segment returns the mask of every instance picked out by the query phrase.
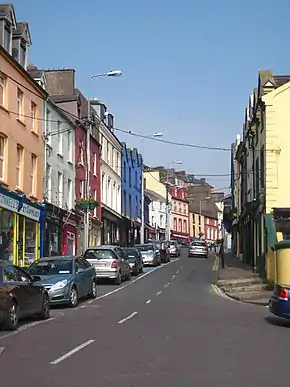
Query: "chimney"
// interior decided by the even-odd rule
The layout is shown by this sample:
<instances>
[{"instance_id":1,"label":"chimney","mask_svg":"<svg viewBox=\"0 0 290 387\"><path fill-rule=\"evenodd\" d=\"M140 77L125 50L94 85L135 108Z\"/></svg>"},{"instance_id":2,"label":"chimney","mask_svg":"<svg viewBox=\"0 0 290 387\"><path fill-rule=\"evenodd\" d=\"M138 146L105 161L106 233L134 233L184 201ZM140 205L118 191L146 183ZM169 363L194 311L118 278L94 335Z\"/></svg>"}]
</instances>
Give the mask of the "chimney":
<instances>
[{"instance_id":1,"label":"chimney","mask_svg":"<svg viewBox=\"0 0 290 387\"><path fill-rule=\"evenodd\" d=\"M101 102L101 101L97 99L94 99L90 101L91 105L95 111L100 120L104 123L106 123L106 114L105 114L107 110L106 105Z\"/></svg>"},{"instance_id":2,"label":"chimney","mask_svg":"<svg viewBox=\"0 0 290 387\"><path fill-rule=\"evenodd\" d=\"M107 126L109 130L113 133L114 133L114 116L110 113L108 113L107 116Z\"/></svg>"}]
</instances>

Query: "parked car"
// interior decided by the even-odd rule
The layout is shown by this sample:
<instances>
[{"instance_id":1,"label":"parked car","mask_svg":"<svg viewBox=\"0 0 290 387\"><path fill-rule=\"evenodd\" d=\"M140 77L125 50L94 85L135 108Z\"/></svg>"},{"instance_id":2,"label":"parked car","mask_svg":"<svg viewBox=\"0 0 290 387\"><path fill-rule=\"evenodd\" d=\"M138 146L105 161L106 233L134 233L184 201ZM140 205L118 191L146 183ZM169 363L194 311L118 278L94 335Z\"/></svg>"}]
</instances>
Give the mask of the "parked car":
<instances>
[{"instance_id":1,"label":"parked car","mask_svg":"<svg viewBox=\"0 0 290 387\"><path fill-rule=\"evenodd\" d=\"M188 252L188 257L192 257L196 256L208 258L208 248L206 242L201 240L195 240L190 244Z\"/></svg>"},{"instance_id":2,"label":"parked car","mask_svg":"<svg viewBox=\"0 0 290 387\"><path fill-rule=\"evenodd\" d=\"M14 265L7 261L0 261L0 320L1 324L4 324L4 328L8 330L16 330L20 319L35 316L43 320L50 318L49 295L46 289L22 269Z\"/></svg>"},{"instance_id":3,"label":"parked car","mask_svg":"<svg viewBox=\"0 0 290 387\"><path fill-rule=\"evenodd\" d=\"M139 244L135 245L135 248L137 248L141 254L143 261L143 265L152 266L157 266L161 264L161 257L160 252L156 246L156 245L152 243L147 243L149 244Z\"/></svg>"},{"instance_id":4,"label":"parked car","mask_svg":"<svg viewBox=\"0 0 290 387\"><path fill-rule=\"evenodd\" d=\"M97 278L101 278L105 279L112 280L119 286L124 279L131 280L131 269L129 263L125 258L124 252L121 247L113 245L103 245L101 246L91 247L87 249L84 255L87 260L95 267Z\"/></svg>"},{"instance_id":5,"label":"parked car","mask_svg":"<svg viewBox=\"0 0 290 387\"><path fill-rule=\"evenodd\" d=\"M161 261L162 263L166 263L170 261L170 256L168 247L165 241L159 240L153 240L149 242L146 242L150 244L155 244L160 253Z\"/></svg>"},{"instance_id":6,"label":"parked car","mask_svg":"<svg viewBox=\"0 0 290 387\"><path fill-rule=\"evenodd\" d=\"M97 295L97 282L95 269L87 260L82 257L76 256L58 256L56 257L43 258L34 262L28 269L28 274L37 280L39 284L43 285L48 292L51 304L66 304L71 307L76 307L80 298L87 296L91 297L93 300Z\"/></svg>"},{"instance_id":7,"label":"parked car","mask_svg":"<svg viewBox=\"0 0 290 387\"><path fill-rule=\"evenodd\" d=\"M143 273L143 261L142 256L138 249L136 248L128 247L130 248L124 248L123 250L125 255L125 259L127 260L129 264L131 269L131 273L134 275L138 275L139 273Z\"/></svg>"},{"instance_id":8,"label":"parked car","mask_svg":"<svg viewBox=\"0 0 290 387\"><path fill-rule=\"evenodd\" d=\"M181 249L177 242L178 241L168 241L167 243L169 251L170 256L172 256L179 257L181 253Z\"/></svg>"},{"instance_id":9,"label":"parked car","mask_svg":"<svg viewBox=\"0 0 290 387\"><path fill-rule=\"evenodd\" d=\"M277 284L276 284L272 295L269 301L269 311L274 315L281 318L290 319L290 286L284 286Z\"/></svg>"}]
</instances>

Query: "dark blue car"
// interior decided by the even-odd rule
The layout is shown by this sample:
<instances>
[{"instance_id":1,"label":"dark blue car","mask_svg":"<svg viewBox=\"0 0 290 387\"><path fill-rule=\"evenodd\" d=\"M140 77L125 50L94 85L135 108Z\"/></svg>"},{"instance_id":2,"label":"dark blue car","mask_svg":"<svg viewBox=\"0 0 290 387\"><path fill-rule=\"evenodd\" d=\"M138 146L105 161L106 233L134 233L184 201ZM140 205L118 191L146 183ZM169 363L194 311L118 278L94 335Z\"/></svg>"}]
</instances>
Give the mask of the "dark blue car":
<instances>
[{"instance_id":1,"label":"dark blue car","mask_svg":"<svg viewBox=\"0 0 290 387\"><path fill-rule=\"evenodd\" d=\"M289 300L290 292L290 286L284 286L277 284L276 284L272 295L269 301L269 311L273 314L278 317L289 319L290 319L290 298Z\"/></svg>"},{"instance_id":2,"label":"dark blue car","mask_svg":"<svg viewBox=\"0 0 290 387\"><path fill-rule=\"evenodd\" d=\"M97 294L97 281L95 268L85 259L83 257L75 256L61 256L55 257L43 258L34 262L28 269L28 273L39 283L45 287L49 295L51 304L66 304L72 307L76 307L79 299L85 296L96 298Z\"/></svg>"}]
</instances>

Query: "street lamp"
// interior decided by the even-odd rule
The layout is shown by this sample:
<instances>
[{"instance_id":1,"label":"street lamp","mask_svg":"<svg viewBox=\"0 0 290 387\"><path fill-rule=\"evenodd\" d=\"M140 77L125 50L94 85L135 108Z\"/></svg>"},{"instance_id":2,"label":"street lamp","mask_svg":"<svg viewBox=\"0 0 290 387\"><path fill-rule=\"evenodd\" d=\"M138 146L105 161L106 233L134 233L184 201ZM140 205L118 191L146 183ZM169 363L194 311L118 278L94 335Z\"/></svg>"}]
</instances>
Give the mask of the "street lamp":
<instances>
[{"instance_id":1,"label":"street lamp","mask_svg":"<svg viewBox=\"0 0 290 387\"><path fill-rule=\"evenodd\" d=\"M151 138L163 137L163 133L162 132L158 132L142 137L141 144L142 165L142 173L141 192L141 218L140 237L140 243L143 244L144 242L144 230L145 226L144 211L144 167L143 169L144 162L144 158L143 154L144 148L144 141L145 137L148 138L148 137Z\"/></svg>"},{"instance_id":2,"label":"street lamp","mask_svg":"<svg viewBox=\"0 0 290 387\"><path fill-rule=\"evenodd\" d=\"M180 160L176 160L178 161L173 161L169 163L168 164L167 168L166 185L166 214L165 233L165 238L166 240L170 240L170 222L169 211L169 184L168 180L169 176L169 167L173 165L178 165L182 164L182 161Z\"/></svg>"},{"instance_id":3,"label":"street lamp","mask_svg":"<svg viewBox=\"0 0 290 387\"><path fill-rule=\"evenodd\" d=\"M88 200L90 196L91 187L90 184L90 144L91 124L91 101L88 97L88 107L87 111L88 123L88 127L86 135L86 186L85 195ZM85 252L89 245L89 209L84 211L84 242L83 246ZM117 77L122 75L122 70L112 70L105 73L98 74L94 75L89 78L91 80L102 77Z\"/></svg>"}]
</instances>

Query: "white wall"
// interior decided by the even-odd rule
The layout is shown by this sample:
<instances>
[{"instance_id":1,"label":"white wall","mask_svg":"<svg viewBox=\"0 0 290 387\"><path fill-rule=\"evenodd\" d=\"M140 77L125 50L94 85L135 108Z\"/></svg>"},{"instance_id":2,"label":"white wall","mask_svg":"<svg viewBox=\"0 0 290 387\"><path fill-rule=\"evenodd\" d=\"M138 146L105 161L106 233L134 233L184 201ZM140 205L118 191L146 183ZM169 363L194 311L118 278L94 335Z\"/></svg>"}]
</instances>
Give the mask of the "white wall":
<instances>
[{"instance_id":1,"label":"white wall","mask_svg":"<svg viewBox=\"0 0 290 387\"><path fill-rule=\"evenodd\" d=\"M109 131L105 125L100 125L100 142L102 146L101 165L101 202L116 212L121 215L121 154L122 146L112 133Z\"/></svg>"},{"instance_id":2,"label":"white wall","mask_svg":"<svg viewBox=\"0 0 290 387\"><path fill-rule=\"evenodd\" d=\"M150 226L153 227L157 227L165 229L166 225L166 206L165 202L157 201L152 201L149 206L149 218Z\"/></svg>"},{"instance_id":3,"label":"white wall","mask_svg":"<svg viewBox=\"0 0 290 387\"><path fill-rule=\"evenodd\" d=\"M45 127L46 143L45 148L44 195L47 201L56 206L68 210L74 208L75 204L75 148L74 125L61 114L53 104L47 103L46 106L45 120L46 118Z\"/></svg>"}]
</instances>

